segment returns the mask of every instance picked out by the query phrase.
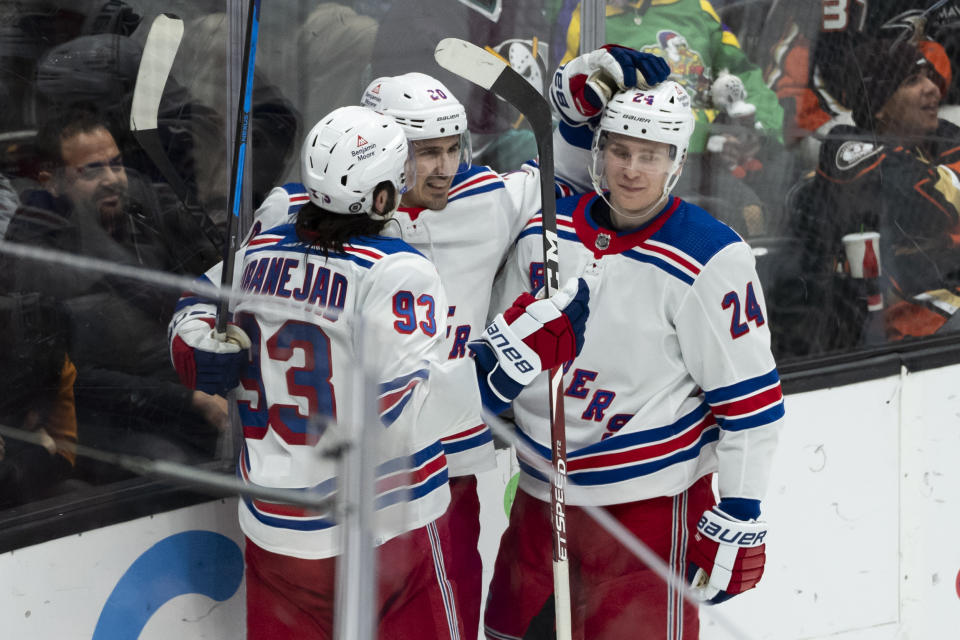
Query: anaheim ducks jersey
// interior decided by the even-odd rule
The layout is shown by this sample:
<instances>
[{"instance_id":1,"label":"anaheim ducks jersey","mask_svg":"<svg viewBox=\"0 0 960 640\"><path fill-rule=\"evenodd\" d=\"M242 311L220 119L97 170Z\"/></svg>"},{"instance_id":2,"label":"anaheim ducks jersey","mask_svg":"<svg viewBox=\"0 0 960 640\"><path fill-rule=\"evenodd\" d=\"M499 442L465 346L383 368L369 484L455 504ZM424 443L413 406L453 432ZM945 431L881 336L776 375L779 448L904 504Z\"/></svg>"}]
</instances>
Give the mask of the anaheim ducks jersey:
<instances>
[{"instance_id":1,"label":"anaheim ducks jersey","mask_svg":"<svg viewBox=\"0 0 960 640\"><path fill-rule=\"evenodd\" d=\"M841 235L867 230L880 232L881 268L890 277L899 294L906 298L928 291L955 287L960 281L960 148L955 142L960 138L960 128L942 119L925 146L907 147L865 134L862 130L844 125L835 126L821 148L815 188L819 206L831 213L813 233L826 237L835 254L842 255Z\"/></svg>"},{"instance_id":2,"label":"anaheim ducks jersey","mask_svg":"<svg viewBox=\"0 0 960 640\"><path fill-rule=\"evenodd\" d=\"M437 519L449 504L447 463L439 438L450 429L464 429L479 422L480 402L473 363L469 360L447 361L442 340L447 304L437 271L429 261L401 240L379 236L359 238L327 256L299 240L292 222L262 231L269 217L262 217L239 253L236 271L241 294L233 319L251 338L250 360L236 395L245 441L238 472L245 481L259 486L301 489L319 498L336 495L339 469L334 449L357 434L354 411L365 391L359 371L366 356L376 377L379 419L375 415L366 423L379 431L375 455L377 480L375 538L377 544ZM339 529L331 510L317 511L246 497L239 504L240 529L256 544L272 552L303 558L331 557L340 553Z\"/></svg>"},{"instance_id":3,"label":"anaheim ducks jersey","mask_svg":"<svg viewBox=\"0 0 960 640\"><path fill-rule=\"evenodd\" d=\"M597 224L594 214L607 204L595 193L562 198L557 205L560 281L576 276L585 277L590 287L590 312L581 353L564 369L563 388L567 445L568 503L604 505L678 494L703 475L718 470L721 497L762 498L767 484L771 459L784 411L778 374L771 352L764 300L750 249L736 233L703 210L673 196L658 216L636 231L621 234ZM494 309L523 290L534 290L543 284L540 215L529 220L497 284ZM551 455L547 374L541 374L512 403L519 436L547 461ZM519 447L520 487L541 500L549 499L549 481L532 465L529 455Z\"/></svg>"}]
</instances>

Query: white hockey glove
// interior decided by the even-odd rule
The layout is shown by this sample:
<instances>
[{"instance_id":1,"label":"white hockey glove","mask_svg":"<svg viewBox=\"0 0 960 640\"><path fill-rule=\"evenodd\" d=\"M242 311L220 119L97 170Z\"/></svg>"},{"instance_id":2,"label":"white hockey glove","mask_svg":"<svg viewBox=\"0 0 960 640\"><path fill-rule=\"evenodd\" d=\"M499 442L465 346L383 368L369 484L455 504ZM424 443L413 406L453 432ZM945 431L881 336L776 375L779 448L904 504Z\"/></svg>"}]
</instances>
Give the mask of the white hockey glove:
<instances>
[{"instance_id":1,"label":"white hockey glove","mask_svg":"<svg viewBox=\"0 0 960 640\"><path fill-rule=\"evenodd\" d=\"M528 293L521 294L503 314L498 314L479 339L467 344L475 357L485 405L492 410L502 410L528 384L540 373L573 359L581 350L588 315L589 287L583 279L571 278L564 287L550 298L538 299Z\"/></svg>"},{"instance_id":2,"label":"white hockey glove","mask_svg":"<svg viewBox=\"0 0 960 640\"><path fill-rule=\"evenodd\" d=\"M665 80L672 71L665 60L658 56L615 45L609 45L579 56L557 69L549 92L551 100L563 121L572 126L582 125L599 116L603 108L615 92L632 87L648 88Z\"/></svg>"},{"instance_id":3,"label":"white hockey glove","mask_svg":"<svg viewBox=\"0 0 960 640\"><path fill-rule=\"evenodd\" d=\"M172 328L173 336L171 343L171 359L181 381L185 386L211 394L225 395L228 391L237 386L242 369L247 363L251 340L241 328L233 324L227 324L225 339L219 339L215 334L215 317L203 315L179 319Z\"/></svg>"},{"instance_id":4,"label":"white hockey glove","mask_svg":"<svg viewBox=\"0 0 960 640\"><path fill-rule=\"evenodd\" d=\"M688 551L687 580L703 602L710 604L718 604L754 587L762 577L765 561L765 539L767 527L765 522L755 520L747 521L737 520L716 506L702 514Z\"/></svg>"}]
</instances>

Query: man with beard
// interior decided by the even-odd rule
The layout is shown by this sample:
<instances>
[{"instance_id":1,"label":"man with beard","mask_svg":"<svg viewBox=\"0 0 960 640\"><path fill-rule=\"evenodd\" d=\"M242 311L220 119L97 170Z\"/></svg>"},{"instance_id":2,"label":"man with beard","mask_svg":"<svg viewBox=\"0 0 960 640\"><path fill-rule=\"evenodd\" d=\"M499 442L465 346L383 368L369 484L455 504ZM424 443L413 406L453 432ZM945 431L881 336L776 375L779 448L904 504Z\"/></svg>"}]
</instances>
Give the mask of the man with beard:
<instances>
[{"instance_id":1,"label":"man with beard","mask_svg":"<svg viewBox=\"0 0 960 640\"><path fill-rule=\"evenodd\" d=\"M136 278L141 269L195 275L217 260L217 252L185 209L161 210L150 184L126 169L114 137L102 120L87 110L77 110L44 124L38 134L39 167L35 177L42 188L25 192L4 239L63 252L66 261L73 255L94 257L121 266L127 275L103 274L58 262L4 257L3 289L12 292L37 292L55 298L65 307L65 327L69 340L69 358L79 369L75 389L80 442L93 446L186 460L201 459L214 451L218 431L227 419L225 398L185 388L168 371L164 321L177 299L177 290L164 290ZM81 467L94 482L116 477L111 469Z\"/></svg>"}]
</instances>

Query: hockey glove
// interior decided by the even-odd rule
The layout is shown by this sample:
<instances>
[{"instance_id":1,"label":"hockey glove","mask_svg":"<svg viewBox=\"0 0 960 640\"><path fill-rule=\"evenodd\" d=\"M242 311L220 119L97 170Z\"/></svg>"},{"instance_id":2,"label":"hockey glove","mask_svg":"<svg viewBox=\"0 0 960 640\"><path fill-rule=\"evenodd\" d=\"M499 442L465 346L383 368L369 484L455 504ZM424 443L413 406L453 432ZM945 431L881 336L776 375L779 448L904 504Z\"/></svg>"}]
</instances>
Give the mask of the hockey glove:
<instances>
[{"instance_id":1,"label":"hockey glove","mask_svg":"<svg viewBox=\"0 0 960 640\"><path fill-rule=\"evenodd\" d=\"M248 350L251 345L250 339L239 326L227 324L225 341L214 335L215 318L209 317L195 317L182 320L175 325L171 349L172 362L184 386L211 394L224 395L238 384L241 371L248 361Z\"/></svg>"},{"instance_id":2,"label":"hockey glove","mask_svg":"<svg viewBox=\"0 0 960 640\"><path fill-rule=\"evenodd\" d=\"M503 314L498 314L479 339L468 343L468 347L475 356L484 404L493 411L501 412L514 397L542 371L548 370L574 358L582 349L585 326L588 315L589 288L583 279L570 279L562 289L548 299L538 299L528 293L521 294Z\"/></svg>"},{"instance_id":3,"label":"hockey glove","mask_svg":"<svg viewBox=\"0 0 960 640\"><path fill-rule=\"evenodd\" d=\"M755 520L745 521L736 519L716 506L709 510L705 511L700 520L688 551L687 579L702 601L708 604L718 604L754 587L762 577L765 561L765 538L767 531L766 523Z\"/></svg>"},{"instance_id":4,"label":"hockey glove","mask_svg":"<svg viewBox=\"0 0 960 640\"><path fill-rule=\"evenodd\" d=\"M615 45L606 45L601 48L575 58L557 70L550 91L551 100L563 120L573 126L584 124L599 115L605 105L615 92L632 87L647 88L665 80L671 74L671 69L664 59L658 56ZM643 78L638 78L637 70Z\"/></svg>"}]
</instances>

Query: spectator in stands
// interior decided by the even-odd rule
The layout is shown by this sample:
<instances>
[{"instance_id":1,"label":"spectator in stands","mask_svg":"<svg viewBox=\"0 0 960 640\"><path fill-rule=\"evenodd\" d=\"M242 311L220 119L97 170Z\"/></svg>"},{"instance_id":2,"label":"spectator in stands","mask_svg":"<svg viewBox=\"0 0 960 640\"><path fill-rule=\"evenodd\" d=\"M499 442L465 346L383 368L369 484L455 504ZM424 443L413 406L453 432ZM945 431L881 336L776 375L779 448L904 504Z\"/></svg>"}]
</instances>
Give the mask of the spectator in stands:
<instances>
[{"instance_id":1,"label":"spectator in stands","mask_svg":"<svg viewBox=\"0 0 960 640\"><path fill-rule=\"evenodd\" d=\"M811 168L816 164L818 141L811 133L824 134L837 123L852 124L846 92L848 86L849 58L860 43L877 37L910 39L920 49L939 73L942 93L946 95L951 84L951 63L944 48L937 38L949 43L952 32L947 15L930 23L939 13L923 18L932 0L886 0L881 2L851 3L847 9L837 4L793 2L776 4L769 15L761 49L770 52L764 73L767 84L775 90L785 111L784 132L788 145L802 143L805 162ZM951 0L947 6L958 4L957 0Z\"/></svg>"},{"instance_id":2,"label":"spectator in stands","mask_svg":"<svg viewBox=\"0 0 960 640\"><path fill-rule=\"evenodd\" d=\"M675 0L671 2L651 2L647 0L608 0L606 10L606 41L662 56L672 67L671 79L681 84L692 98L696 122L685 170L676 190L684 197L697 203L711 197L708 208L744 235L762 235L776 224L785 185L782 181L790 175L790 160L781 147L783 113L776 96L763 82L761 70L749 60L740 47L737 37L724 25L710 3L703 0ZM578 8L572 12L566 38L565 63L577 55L579 49L580 21ZM728 100L729 92L716 97L715 82L727 74L740 86L734 100ZM735 104L748 105L749 113L728 108Z\"/></svg>"},{"instance_id":3,"label":"spectator in stands","mask_svg":"<svg viewBox=\"0 0 960 640\"><path fill-rule=\"evenodd\" d=\"M34 442L14 437L0 438L0 508L16 506L54 493L72 473L75 461L73 445L77 440L77 425L73 393L76 369L67 355L66 337L59 320L59 309L56 302L34 293L12 293L0 296L0 353L0 424L29 432Z\"/></svg>"},{"instance_id":4,"label":"spectator in stands","mask_svg":"<svg viewBox=\"0 0 960 640\"><path fill-rule=\"evenodd\" d=\"M103 274L66 265L4 256L0 277L6 292L39 292L58 299L65 307L70 359L78 369L75 394L80 440L85 444L131 452L197 459L214 452L218 431L226 422L226 399L189 390L178 383L169 370L164 319L170 315L178 294L135 280L136 269L161 270L168 273L196 275L218 260L218 252L200 231L196 219L181 207L161 209L149 186L140 176L126 169L116 141L103 121L89 111L70 111L44 125L38 135L41 169L36 177L43 188L25 193L7 231L6 240L109 261L130 270L130 276Z\"/></svg>"},{"instance_id":5,"label":"spectator in stands","mask_svg":"<svg viewBox=\"0 0 960 640\"><path fill-rule=\"evenodd\" d=\"M847 95L856 126L836 125L821 148L813 198L819 215L808 216L805 232L809 251L822 270L836 273L836 263L845 261L841 236L862 231L879 231L879 261L886 285L886 308L883 314L886 338L892 340L952 330L960 318L956 312L960 305L960 190L960 127L937 117L944 80L914 44L905 40L875 39L859 44L849 62Z\"/></svg>"}]
</instances>

